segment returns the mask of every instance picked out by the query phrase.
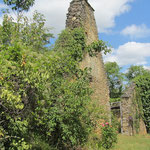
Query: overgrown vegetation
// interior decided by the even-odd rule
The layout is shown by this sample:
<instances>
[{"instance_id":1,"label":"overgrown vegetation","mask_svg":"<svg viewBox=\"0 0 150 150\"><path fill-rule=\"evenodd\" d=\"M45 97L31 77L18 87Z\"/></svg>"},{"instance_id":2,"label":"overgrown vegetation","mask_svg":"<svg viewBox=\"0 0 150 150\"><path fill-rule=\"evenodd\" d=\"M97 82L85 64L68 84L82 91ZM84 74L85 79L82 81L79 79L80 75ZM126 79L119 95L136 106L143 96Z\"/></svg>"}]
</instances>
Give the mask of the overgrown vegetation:
<instances>
[{"instance_id":1,"label":"overgrown vegetation","mask_svg":"<svg viewBox=\"0 0 150 150\"><path fill-rule=\"evenodd\" d=\"M85 147L84 148L84 149L93 150L93 149L96 150L101 150L112 149L117 141L118 137L117 139L117 131L115 127L111 125L107 122L105 122L101 120L100 122L97 122L97 127L95 131L90 134L88 142L87 142Z\"/></svg>"},{"instance_id":2,"label":"overgrown vegetation","mask_svg":"<svg viewBox=\"0 0 150 150\"><path fill-rule=\"evenodd\" d=\"M136 114L134 117L134 127L138 134L139 128L140 119L143 119L146 125L147 131L148 132L150 132L150 96L149 92L150 88L150 71L145 69L144 68L143 66L139 66L133 65L130 66L125 74L122 73L121 74L119 65L115 62L107 62L105 65L105 67L109 82L110 94L111 102L119 101L122 93L123 86L127 88L132 84L135 84L136 95L134 100L133 101L134 104L136 109ZM117 121L113 122L112 122L115 127L116 122ZM126 85L123 85L123 82L126 82ZM114 119L116 118L112 118L112 120Z\"/></svg>"},{"instance_id":3,"label":"overgrown vegetation","mask_svg":"<svg viewBox=\"0 0 150 150\"><path fill-rule=\"evenodd\" d=\"M103 147L105 149L109 149L113 148L115 143L117 143L117 134L115 128L114 128L110 125L109 124L107 121L106 123L102 124L102 141L100 143L100 147Z\"/></svg>"},{"instance_id":4,"label":"overgrown vegetation","mask_svg":"<svg viewBox=\"0 0 150 150\"><path fill-rule=\"evenodd\" d=\"M136 84L140 99L140 102L139 106L142 107L143 113L144 114L143 118L146 125L146 127L149 134L150 132L150 91L149 93L150 89L150 73L147 73L147 74L139 76L137 78L136 77L134 81Z\"/></svg>"},{"instance_id":5,"label":"overgrown vegetation","mask_svg":"<svg viewBox=\"0 0 150 150\"><path fill-rule=\"evenodd\" d=\"M17 23L13 22L13 18L6 14L4 17L3 23L0 27L0 106L0 149L19 149L17 150L26 149L48 149L52 148L61 149L74 149L79 146L83 146L87 140L90 133L95 127L97 118L103 118L100 115L95 113L94 103L88 107L89 103L91 103L91 97L92 91L89 85L90 81L90 68L80 69L79 64L82 60L85 53L89 53L91 57L96 55L99 52L103 50L107 53L109 50L103 41L94 42L90 45L86 45L86 40L84 30L80 28L77 28L72 31L68 29L63 31L60 35L53 49L51 50L45 45L49 43L49 39L53 35L48 33L48 29L44 27L45 20L41 14L35 12L32 21L30 22L27 17L19 16Z\"/></svg>"},{"instance_id":6,"label":"overgrown vegetation","mask_svg":"<svg viewBox=\"0 0 150 150\"><path fill-rule=\"evenodd\" d=\"M148 134L150 131L150 96L149 92L150 82L150 71L143 68L145 67L141 66L136 66L132 65L128 70L128 72L126 74L126 78L127 78L129 83L133 82L136 86L136 98L135 102L138 107L138 110L135 110L138 112L135 117L136 122L134 123L135 125L136 130L138 130L139 126L139 119L142 117L145 123Z\"/></svg>"}]
</instances>

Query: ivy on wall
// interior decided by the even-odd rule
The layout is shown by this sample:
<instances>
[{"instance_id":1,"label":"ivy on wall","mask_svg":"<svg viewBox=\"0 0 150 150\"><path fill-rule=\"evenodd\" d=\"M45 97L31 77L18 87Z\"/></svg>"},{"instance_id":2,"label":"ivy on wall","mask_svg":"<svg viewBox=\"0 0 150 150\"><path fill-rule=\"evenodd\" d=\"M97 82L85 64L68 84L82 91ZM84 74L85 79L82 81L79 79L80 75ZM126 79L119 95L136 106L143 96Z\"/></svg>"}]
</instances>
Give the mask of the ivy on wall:
<instances>
[{"instance_id":1,"label":"ivy on wall","mask_svg":"<svg viewBox=\"0 0 150 150\"><path fill-rule=\"evenodd\" d=\"M141 108L142 106L144 115L143 118L146 125L147 131L150 132L150 74L148 73L143 75L136 77L138 78L135 78L134 82L135 82L138 89L138 91L140 98L141 102L140 103L139 101L140 105Z\"/></svg>"}]
</instances>

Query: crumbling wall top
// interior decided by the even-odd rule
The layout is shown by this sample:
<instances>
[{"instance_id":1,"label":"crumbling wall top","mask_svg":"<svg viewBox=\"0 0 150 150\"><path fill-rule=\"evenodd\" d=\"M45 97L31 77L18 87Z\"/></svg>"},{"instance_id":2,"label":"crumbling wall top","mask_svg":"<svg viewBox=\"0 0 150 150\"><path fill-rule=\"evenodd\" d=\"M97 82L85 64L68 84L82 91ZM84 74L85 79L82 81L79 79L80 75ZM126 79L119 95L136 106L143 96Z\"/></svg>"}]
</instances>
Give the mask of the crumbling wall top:
<instances>
[{"instance_id":1,"label":"crumbling wall top","mask_svg":"<svg viewBox=\"0 0 150 150\"><path fill-rule=\"evenodd\" d=\"M95 11L93 7L92 7L88 1L89 0L74 0L70 3L78 2L82 2L80 3L84 4L84 2L87 3L92 10Z\"/></svg>"},{"instance_id":2,"label":"crumbling wall top","mask_svg":"<svg viewBox=\"0 0 150 150\"><path fill-rule=\"evenodd\" d=\"M135 85L136 86L133 82L124 92L122 96L120 97L123 98L128 98L132 96L135 89Z\"/></svg>"}]
</instances>

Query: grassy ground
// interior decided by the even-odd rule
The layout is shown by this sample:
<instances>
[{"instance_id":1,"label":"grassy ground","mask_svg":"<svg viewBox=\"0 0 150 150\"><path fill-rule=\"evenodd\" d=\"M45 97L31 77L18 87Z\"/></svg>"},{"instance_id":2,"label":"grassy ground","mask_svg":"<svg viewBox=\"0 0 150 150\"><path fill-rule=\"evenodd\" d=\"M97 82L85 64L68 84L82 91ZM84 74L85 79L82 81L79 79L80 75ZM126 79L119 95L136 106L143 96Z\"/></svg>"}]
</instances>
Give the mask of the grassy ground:
<instances>
[{"instance_id":1,"label":"grassy ground","mask_svg":"<svg viewBox=\"0 0 150 150\"><path fill-rule=\"evenodd\" d=\"M119 135L118 138L118 142L114 148L112 149L115 150L150 150L150 135L142 136L138 135L134 136L129 136Z\"/></svg>"}]
</instances>

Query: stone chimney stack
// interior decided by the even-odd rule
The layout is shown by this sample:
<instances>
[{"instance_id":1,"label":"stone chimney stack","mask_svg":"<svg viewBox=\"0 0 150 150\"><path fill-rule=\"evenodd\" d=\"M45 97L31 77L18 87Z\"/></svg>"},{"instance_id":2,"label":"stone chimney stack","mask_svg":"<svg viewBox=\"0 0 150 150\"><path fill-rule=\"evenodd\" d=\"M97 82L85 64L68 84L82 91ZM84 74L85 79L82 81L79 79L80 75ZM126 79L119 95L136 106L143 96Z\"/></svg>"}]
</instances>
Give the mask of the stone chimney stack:
<instances>
[{"instance_id":1,"label":"stone chimney stack","mask_svg":"<svg viewBox=\"0 0 150 150\"><path fill-rule=\"evenodd\" d=\"M68 10L67 18L66 23L66 28L70 28L71 29L79 27L83 27L85 30L87 38L87 44L90 44L95 41L98 40L98 33L95 19L94 14L94 10L87 0L72 0L72 1ZM95 92L94 93L92 97L92 99L93 99L97 100L97 104L100 106L103 106L107 113L108 113L110 119L110 112L109 95L109 91L107 79L105 71L102 57L101 53L100 53L95 57L91 57L87 54L86 53L84 60L83 60L80 65L82 70L83 69L86 67L88 67L92 69L91 73L92 77L91 87L93 88Z\"/></svg>"},{"instance_id":2,"label":"stone chimney stack","mask_svg":"<svg viewBox=\"0 0 150 150\"><path fill-rule=\"evenodd\" d=\"M72 28L83 27L85 30L88 38L87 43L89 43L89 44L96 40L98 40L98 33L95 19L94 14L94 10L88 2L87 0L73 0L70 4L70 6L68 10L67 18L66 23L66 27L69 28L74 29Z\"/></svg>"}]
</instances>

